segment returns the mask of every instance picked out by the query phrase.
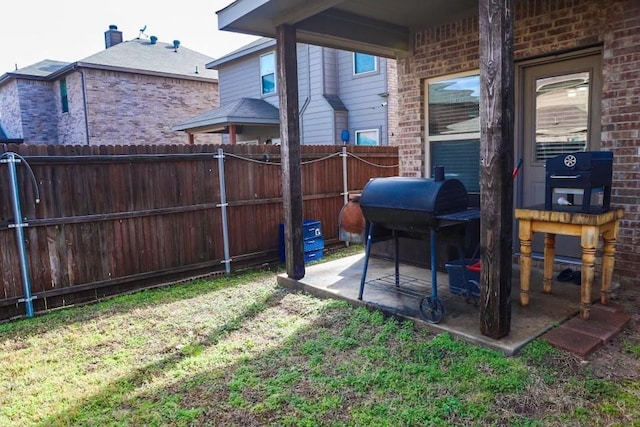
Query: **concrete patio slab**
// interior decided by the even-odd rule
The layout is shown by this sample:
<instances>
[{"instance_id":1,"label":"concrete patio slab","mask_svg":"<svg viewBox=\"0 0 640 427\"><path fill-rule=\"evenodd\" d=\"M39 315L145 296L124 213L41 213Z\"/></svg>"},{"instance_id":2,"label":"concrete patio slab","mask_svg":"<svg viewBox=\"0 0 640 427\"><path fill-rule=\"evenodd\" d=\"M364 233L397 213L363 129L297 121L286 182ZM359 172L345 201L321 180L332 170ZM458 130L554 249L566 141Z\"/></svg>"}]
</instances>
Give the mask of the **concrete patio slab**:
<instances>
[{"instance_id":1,"label":"concrete patio slab","mask_svg":"<svg viewBox=\"0 0 640 427\"><path fill-rule=\"evenodd\" d=\"M467 301L461 296L449 293L448 274L439 272L437 278L438 297L443 300L444 314L441 320L435 324L427 322L420 312L419 306L422 297L432 295L431 273L428 269L404 264L400 265L400 288L395 286L394 261L370 257L362 301L357 299L364 265L364 254L357 254L336 260L307 266L305 277L299 280L292 280L285 274L278 275L278 282L283 286L306 291L319 297L339 298L356 305L362 305L378 309L388 314L412 321L417 325L431 328L437 332L448 332L466 341L500 351L507 355L513 355L527 343L578 313L580 297L580 287L572 283L554 282L551 295L542 292L542 271L532 270L530 301L529 307L521 307L519 303L519 269L514 265L511 296L511 320L510 335L498 340L483 336L480 331L480 310L478 305ZM597 298L600 292L594 288L592 294Z\"/></svg>"}]
</instances>

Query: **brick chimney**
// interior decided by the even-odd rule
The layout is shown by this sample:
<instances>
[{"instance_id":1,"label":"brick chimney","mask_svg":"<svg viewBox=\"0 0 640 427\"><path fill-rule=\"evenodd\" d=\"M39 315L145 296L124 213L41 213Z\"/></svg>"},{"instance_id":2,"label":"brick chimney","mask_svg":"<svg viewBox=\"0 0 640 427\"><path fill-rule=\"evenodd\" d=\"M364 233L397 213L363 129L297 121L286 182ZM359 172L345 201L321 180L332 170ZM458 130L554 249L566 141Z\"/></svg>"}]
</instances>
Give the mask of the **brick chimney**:
<instances>
[{"instance_id":1,"label":"brick chimney","mask_svg":"<svg viewBox=\"0 0 640 427\"><path fill-rule=\"evenodd\" d=\"M122 32L118 30L116 25L109 25L109 29L104 33L105 37L105 47L107 49L120 43L123 41L123 37Z\"/></svg>"}]
</instances>

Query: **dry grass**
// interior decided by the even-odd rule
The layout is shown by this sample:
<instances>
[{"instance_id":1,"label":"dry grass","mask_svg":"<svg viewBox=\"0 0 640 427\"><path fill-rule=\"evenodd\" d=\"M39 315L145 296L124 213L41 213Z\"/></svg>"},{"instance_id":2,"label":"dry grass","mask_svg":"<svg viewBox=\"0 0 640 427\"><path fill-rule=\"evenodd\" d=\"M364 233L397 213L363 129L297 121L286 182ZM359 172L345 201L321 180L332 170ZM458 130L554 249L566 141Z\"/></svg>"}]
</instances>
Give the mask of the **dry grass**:
<instances>
[{"instance_id":1,"label":"dry grass","mask_svg":"<svg viewBox=\"0 0 640 427\"><path fill-rule=\"evenodd\" d=\"M628 330L614 343L585 362L535 341L520 357L511 358L455 340L446 334L439 337L371 311L278 288L273 272L263 271L183 284L117 298L97 304L61 311L0 326L0 426L132 425L216 425L261 426L265 425L336 426L359 425L471 425L548 426L640 425L639 339L637 314Z\"/></svg>"}]
</instances>

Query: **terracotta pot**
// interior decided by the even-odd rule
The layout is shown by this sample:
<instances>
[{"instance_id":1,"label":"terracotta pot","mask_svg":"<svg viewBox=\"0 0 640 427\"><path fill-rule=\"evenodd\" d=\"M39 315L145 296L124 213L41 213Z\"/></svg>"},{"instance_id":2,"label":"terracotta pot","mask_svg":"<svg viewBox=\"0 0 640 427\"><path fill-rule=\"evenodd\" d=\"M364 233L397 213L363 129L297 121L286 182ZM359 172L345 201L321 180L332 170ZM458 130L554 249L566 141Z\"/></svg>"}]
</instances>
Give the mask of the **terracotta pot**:
<instances>
[{"instance_id":1,"label":"terracotta pot","mask_svg":"<svg viewBox=\"0 0 640 427\"><path fill-rule=\"evenodd\" d=\"M364 242L366 222L359 203L360 198L360 194L349 195L349 202L343 206L339 214L340 240L356 243L360 243Z\"/></svg>"}]
</instances>

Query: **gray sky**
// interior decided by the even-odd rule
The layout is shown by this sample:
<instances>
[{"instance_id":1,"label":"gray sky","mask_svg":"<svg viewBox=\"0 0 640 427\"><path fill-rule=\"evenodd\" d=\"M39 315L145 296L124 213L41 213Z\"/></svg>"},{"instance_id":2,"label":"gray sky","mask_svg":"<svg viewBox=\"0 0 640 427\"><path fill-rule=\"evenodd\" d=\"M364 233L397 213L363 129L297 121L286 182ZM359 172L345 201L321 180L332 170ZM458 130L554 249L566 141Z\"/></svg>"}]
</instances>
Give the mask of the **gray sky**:
<instances>
[{"instance_id":1,"label":"gray sky","mask_svg":"<svg viewBox=\"0 0 640 427\"><path fill-rule=\"evenodd\" d=\"M104 33L110 25L117 25L125 40L135 39L146 24L146 36L155 35L160 42L170 43L174 40L179 40L182 46L216 58L256 39L257 37L218 30L217 12L233 2L233 0L187 0L169 1L112 0L101 2L82 0L23 0L3 3L3 21L0 27L0 38L3 42L0 58L0 75L14 70L17 63L18 69L46 59L74 62L96 53L104 49Z\"/></svg>"}]
</instances>

